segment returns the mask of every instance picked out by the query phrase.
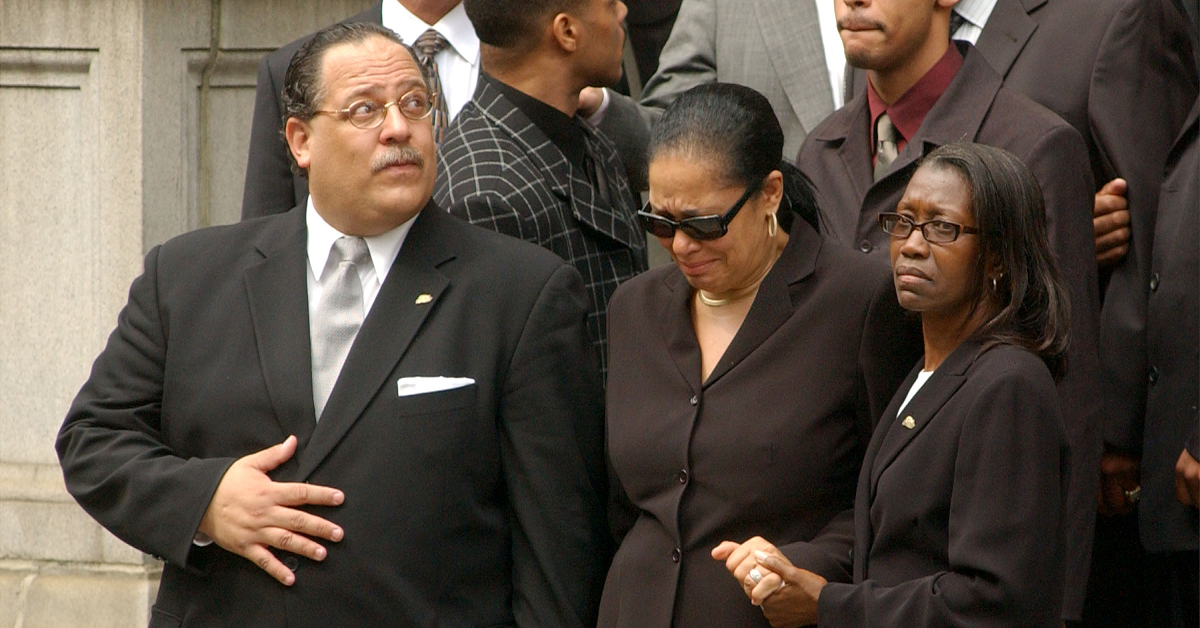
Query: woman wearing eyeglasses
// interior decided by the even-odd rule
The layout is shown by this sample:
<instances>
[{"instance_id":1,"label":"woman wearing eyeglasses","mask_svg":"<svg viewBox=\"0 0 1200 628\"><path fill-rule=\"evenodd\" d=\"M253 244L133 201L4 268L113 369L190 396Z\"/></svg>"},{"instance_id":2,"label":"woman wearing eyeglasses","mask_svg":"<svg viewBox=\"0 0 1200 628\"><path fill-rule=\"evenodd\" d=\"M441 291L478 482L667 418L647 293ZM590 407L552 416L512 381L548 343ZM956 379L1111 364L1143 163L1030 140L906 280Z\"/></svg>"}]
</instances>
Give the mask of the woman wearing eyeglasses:
<instances>
[{"instance_id":1,"label":"woman wearing eyeglasses","mask_svg":"<svg viewBox=\"0 0 1200 628\"><path fill-rule=\"evenodd\" d=\"M854 486L871 427L920 352L915 319L907 322L896 300L886 265L821 239L814 191L799 171L782 161L783 134L767 99L747 87L713 83L682 94L664 113L652 132L649 151L650 202L640 217L644 226L669 252L675 264L645 272L621 285L610 304L610 367L607 386L608 449L614 474L614 526L620 543L603 592L600 627L765 627L768 623L710 553L721 540L758 534L820 562L823 576L848 580Z\"/></svg>"},{"instance_id":2,"label":"woman wearing eyeglasses","mask_svg":"<svg viewBox=\"0 0 1200 628\"><path fill-rule=\"evenodd\" d=\"M728 569L775 626L943 626L1048 627L1061 625L1063 516L1068 477L1067 443L1054 384L1064 374L1069 312L1068 297L1049 250L1041 190L1029 170L1007 151L971 143L939 147L929 154L915 171L896 212L880 215L880 227L892 236L890 250L896 292L902 306L921 315L925 354L885 411L868 449L859 480L855 507L854 584L827 583L807 565L761 539L721 545Z\"/></svg>"}]
</instances>

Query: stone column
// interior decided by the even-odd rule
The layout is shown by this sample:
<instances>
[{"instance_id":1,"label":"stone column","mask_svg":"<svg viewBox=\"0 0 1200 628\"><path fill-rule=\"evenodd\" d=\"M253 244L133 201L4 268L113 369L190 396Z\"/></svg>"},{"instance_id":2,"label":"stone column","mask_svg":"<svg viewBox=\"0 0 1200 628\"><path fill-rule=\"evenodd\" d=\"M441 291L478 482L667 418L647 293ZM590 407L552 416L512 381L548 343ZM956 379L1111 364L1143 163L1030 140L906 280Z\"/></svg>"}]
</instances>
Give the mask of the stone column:
<instances>
[{"instance_id":1,"label":"stone column","mask_svg":"<svg viewBox=\"0 0 1200 628\"><path fill-rule=\"evenodd\" d=\"M140 271L142 256L150 247L187 230L238 219L257 64L263 54L299 36L368 8L368 0L0 0L0 626L129 627L147 625L162 565L99 528L66 493L52 445L70 403L113 327L132 280Z\"/></svg>"}]
</instances>

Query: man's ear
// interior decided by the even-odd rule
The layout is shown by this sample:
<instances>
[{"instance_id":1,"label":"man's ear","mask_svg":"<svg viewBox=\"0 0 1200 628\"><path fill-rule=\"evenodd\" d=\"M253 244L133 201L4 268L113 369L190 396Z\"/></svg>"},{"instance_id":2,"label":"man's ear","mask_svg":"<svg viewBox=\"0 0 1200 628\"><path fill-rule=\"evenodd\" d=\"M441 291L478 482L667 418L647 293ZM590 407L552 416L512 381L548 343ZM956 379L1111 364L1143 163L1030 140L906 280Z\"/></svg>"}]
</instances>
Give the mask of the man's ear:
<instances>
[{"instance_id":1,"label":"man's ear","mask_svg":"<svg viewBox=\"0 0 1200 628\"><path fill-rule=\"evenodd\" d=\"M285 125L285 136L290 150L299 168L307 170L310 164L309 143L312 134L312 130L308 122L290 116Z\"/></svg>"},{"instance_id":2,"label":"man's ear","mask_svg":"<svg viewBox=\"0 0 1200 628\"><path fill-rule=\"evenodd\" d=\"M552 25L552 30L553 36L560 49L567 53L574 53L579 47L580 26L576 18L566 13L558 13L554 18Z\"/></svg>"},{"instance_id":3,"label":"man's ear","mask_svg":"<svg viewBox=\"0 0 1200 628\"><path fill-rule=\"evenodd\" d=\"M946 9L951 9L959 3L959 0L935 0L936 4L934 5L939 8Z\"/></svg>"}]
</instances>

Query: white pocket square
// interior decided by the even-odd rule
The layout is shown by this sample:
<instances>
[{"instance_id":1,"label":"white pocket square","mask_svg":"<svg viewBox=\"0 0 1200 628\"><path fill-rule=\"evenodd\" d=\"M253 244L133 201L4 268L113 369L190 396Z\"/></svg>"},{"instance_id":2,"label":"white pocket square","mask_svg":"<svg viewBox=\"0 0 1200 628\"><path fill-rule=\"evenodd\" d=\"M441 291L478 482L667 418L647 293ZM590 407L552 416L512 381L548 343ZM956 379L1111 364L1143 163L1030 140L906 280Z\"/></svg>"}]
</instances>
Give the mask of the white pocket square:
<instances>
[{"instance_id":1,"label":"white pocket square","mask_svg":"<svg viewBox=\"0 0 1200 628\"><path fill-rule=\"evenodd\" d=\"M472 378L450 377L410 377L402 378L397 381L398 396L402 397L454 389L463 387L476 383Z\"/></svg>"}]
</instances>

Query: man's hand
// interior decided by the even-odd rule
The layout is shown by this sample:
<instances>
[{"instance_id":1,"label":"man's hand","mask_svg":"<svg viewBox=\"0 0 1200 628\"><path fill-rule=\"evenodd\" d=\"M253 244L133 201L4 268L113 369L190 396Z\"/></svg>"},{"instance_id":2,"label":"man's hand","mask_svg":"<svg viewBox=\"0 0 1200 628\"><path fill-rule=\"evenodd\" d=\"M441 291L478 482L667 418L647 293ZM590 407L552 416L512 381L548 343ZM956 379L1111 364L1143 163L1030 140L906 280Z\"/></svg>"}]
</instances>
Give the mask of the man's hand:
<instances>
[{"instance_id":1,"label":"man's hand","mask_svg":"<svg viewBox=\"0 0 1200 628\"><path fill-rule=\"evenodd\" d=\"M1110 267L1121 261L1128 252L1131 233L1130 226L1130 215L1126 198L1127 186L1125 179L1116 178L1106 184L1094 197L1094 231L1097 262L1100 267Z\"/></svg>"},{"instance_id":2,"label":"man's hand","mask_svg":"<svg viewBox=\"0 0 1200 628\"><path fill-rule=\"evenodd\" d=\"M1193 458L1185 448L1181 453L1176 465L1176 497L1182 504L1194 507L1200 506L1200 462Z\"/></svg>"},{"instance_id":3,"label":"man's hand","mask_svg":"<svg viewBox=\"0 0 1200 628\"><path fill-rule=\"evenodd\" d=\"M760 537L755 537L741 544L725 541L712 550L712 557L717 560L724 560L727 569L740 583L753 605L760 607L771 625L776 628L797 628L817 623L817 601L820 591L827 581L823 578L806 570L795 568L775 546Z\"/></svg>"},{"instance_id":4,"label":"man's hand","mask_svg":"<svg viewBox=\"0 0 1200 628\"><path fill-rule=\"evenodd\" d=\"M203 517L198 531L208 536L219 546L251 561L280 582L290 586L295 580L294 574L278 560L268 547L274 547L320 561L326 557L326 549L308 536L340 542L344 533L342 529L326 520L290 507L305 505L338 506L344 502L344 494L336 489L299 483L276 483L266 474L292 457L297 447L296 436L289 436L284 442L239 459L233 463L221 480Z\"/></svg>"},{"instance_id":5,"label":"man's hand","mask_svg":"<svg viewBox=\"0 0 1200 628\"><path fill-rule=\"evenodd\" d=\"M577 113L582 117L587 118L594 114L603 103L604 95L603 88L593 87L586 87L580 92L579 99L579 106Z\"/></svg>"},{"instance_id":6,"label":"man's hand","mask_svg":"<svg viewBox=\"0 0 1200 628\"><path fill-rule=\"evenodd\" d=\"M1140 479L1140 466L1137 458L1121 453L1108 451L1103 454L1101 460L1101 484L1098 499L1098 512L1107 516L1127 514L1132 511L1135 501L1130 498L1128 493L1139 489Z\"/></svg>"}]
</instances>

